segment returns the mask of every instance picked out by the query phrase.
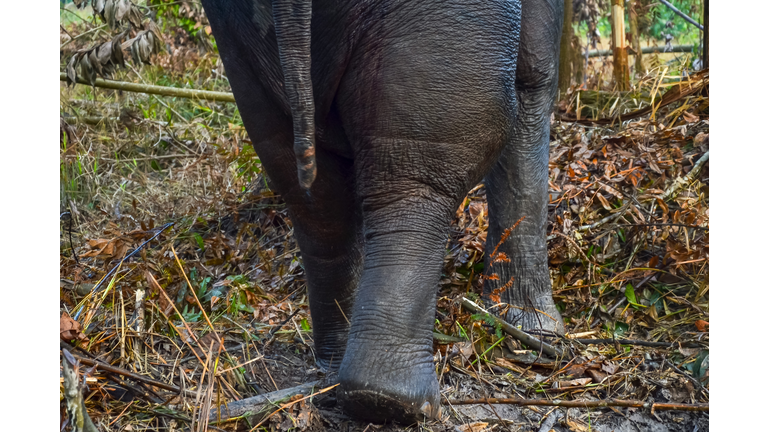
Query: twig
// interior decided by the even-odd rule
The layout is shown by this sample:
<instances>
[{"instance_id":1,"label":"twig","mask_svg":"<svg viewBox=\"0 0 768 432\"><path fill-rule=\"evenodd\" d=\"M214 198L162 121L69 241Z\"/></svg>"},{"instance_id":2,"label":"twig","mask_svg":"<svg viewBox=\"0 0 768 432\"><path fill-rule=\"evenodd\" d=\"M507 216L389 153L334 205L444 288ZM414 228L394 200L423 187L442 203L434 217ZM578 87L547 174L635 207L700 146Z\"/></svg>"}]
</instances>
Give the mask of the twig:
<instances>
[{"instance_id":1,"label":"twig","mask_svg":"<svg viewBox=\"0 0 768 432\"><path fill-rule=\"evenodd\" d=\"M195 396L195 392L182 389L176 386L158 381L141 375L135 374L127 370L104 363L98 360L92 359L77 354L69 353L81 363L88 366L95 366L103 371L123 376L142 383L174 392L178 394L184 393L186 395L191 397Z\"/></svg>"},{"instance_id":2,"label":"twig","mask_svg":"<svg viewBox=\"0 0 768 432\"><path fill-rule=\"evenodd\" d=\"M301 309L297 308L289 317L277 326L273 327L267 335L269 338L265 344L263 348L267 347L273 342L276 337L276 332L281 328L287 324Z\"/></svg>"},{"instance_id":3,"label":"twig","mask_svg":"<svg viewBox=\"0 0 768 432\"><path fill-rule=\"evenodd\" d=\"M708 391L703 384L693 377L684 371L680 369L672 363L665 358L664 357L663 362L665 363L678 373L682 375L690 381L697 387L704 392L708 393Z\"/></svg>"},{"instance_id":4,"label":"twig","mask_svg":"<svg viewBox=\"0 0 768 432\"><path fill-rule=\"evenodd\" d=\"M700 30L704 32L704 27L696 21L678 9L669 2L665 0L658 0L672 10L675 13L681 17L686 21L690 23Z\"/></svg>"},{"instance_id":5,"label":"twig","mask_svg":"<svg viewBox=\"0 0 768 432\"><path fill-rule=\"evenodd\" d=\"M703 166L709 159L709 150L699 158L699 159L688 174L682 177L676 178L673 183L659 198L664 201L676 194L680 189L692 181L696 177L697 177Z\"/></svg>"},{"instance_id":6,"label":"twig","mask_svg":"<svg viewBox=\"0 0 768 432\"><path fill-rule=\"evenodd\" d=\"M157 95L178 97L192 99L196 99L214 102L235 102L233 94L226 92L211 91L194 89L186 89L135 83L119 81L107 80L96 77L94 86L97 87L125 91L143 93ZM85 78L77 77L77 83L89 85ZM67 77L65 72L60 72L60 81L67 81Z\"/></svg>"},{"instance_id":7,"label":"twig","mask_svg":"<svg viewBox=\"0 0 768 432\"><path fill-rule=\"evenodd\" d=\"M688 343L688 342L679 344L667 342L656 342L639 340L621 339L567 339L569 340L586 345L595 344L610 344L617 343L623 345L630 345L654 347L663 347L670 348L678 346L695 348L697 347L701 347L701 345L693 343Z\"/></svg>"},{"instance_id":8,"label":"twig","mask_svg":"<svg viewBox=\"0 0 768 432\"><path fill-rule=\"evenodd\" d=\"M513 398L482 398L480 399L474 399L452 400L447 402L454 405L493 404L501 404L527 406L556 406L570 408L591 408L614 407L649 408L652 410L671 410L694 411L709 411L709 403L695 404L653 403L634 400L622 400L618 399L598 400L572 400L568 401L562 400L531 399Z\"/></svg>"},{"instance_id":9,"label":"twig","mask_svg":"<svg viewBox=\"0 0 768 432\"><path fill-rule=\"evenodd\" d=\"M489 312L467 298L462 298L461 301L462 306L471 311L477 313L485 313L496 325L500 325L503 330L507 333L531 347L541 347L541 351L550 356L557 358L563 357L563 352L560 350L534 337L515 327L503 320L493 315Z\"/></svg>"}]
</instances>

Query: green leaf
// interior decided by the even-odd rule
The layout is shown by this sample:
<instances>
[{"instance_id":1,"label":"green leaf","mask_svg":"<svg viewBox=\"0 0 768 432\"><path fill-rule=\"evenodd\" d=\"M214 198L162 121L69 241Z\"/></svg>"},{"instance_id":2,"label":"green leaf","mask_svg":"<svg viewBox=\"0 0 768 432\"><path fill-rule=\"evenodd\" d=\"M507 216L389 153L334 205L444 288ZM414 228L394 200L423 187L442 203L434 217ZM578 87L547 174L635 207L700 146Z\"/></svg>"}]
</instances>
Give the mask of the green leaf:
<instances>
[{"instance_id":1,"label":"green leaf","mask_svg":"<svg viewBox=\"0 0 768 432\"><path fill-rule=\"evenodd\" d=\"M637 302L633 286L632 285L628 283L625 288L625 296L630 304L637 304Z\"/></svg>"},{"instance_id":2,"label":"green leaf","mask_svg":"<svg viewBox=\"0 0 768 432\"><path fill-rule=\"evenodd\" d=\"M614 333L614 337L619 337L626 333L629 329L629 325L625 323L618 321L615 324Z\"/></svg>"},{"instance_id":3,"label":"green leaf","mask_svg":"<svg viewBox=\"0 0 768 432\"><path fill-rule=\"evenodd\" d=\"M648 307L646 306L638 303L636 297L634 289L631 284L628 283L625 288L625 296L630 304L636 307Z\"/></svg>"},{"instance_id":4,"label":"green leaf","mask_svg":"<svg viewBox=\"0 0 768 432\"><path fill-rule=\"evenodd\" d=\"M303 318L300 323L301 328L305 331L309 331L311 330L307 320L305 319L307 318Z\"/></svg>"},{"instance_id":5,"label":"green leaf","mask_svg":"<svg viewBox=\"0 0 768 432\"><path fill-rule=\"evenodd\" d=\"M161 169L159 165L156 160L151 160L150 164L153 170L160 171Z\"/></svg>"},{"instance_id":6,"label":"green leaf","mask_svg":"<svg viewBox=\"0 0 768 432\"><path fill-rule=\"evenodd\" d=\"M204 241L202 237L197 233L192 233L193 237L195 240L197 244L197 245L201 251L204 251L205 247Z\"/></svg>"}]
</instances>

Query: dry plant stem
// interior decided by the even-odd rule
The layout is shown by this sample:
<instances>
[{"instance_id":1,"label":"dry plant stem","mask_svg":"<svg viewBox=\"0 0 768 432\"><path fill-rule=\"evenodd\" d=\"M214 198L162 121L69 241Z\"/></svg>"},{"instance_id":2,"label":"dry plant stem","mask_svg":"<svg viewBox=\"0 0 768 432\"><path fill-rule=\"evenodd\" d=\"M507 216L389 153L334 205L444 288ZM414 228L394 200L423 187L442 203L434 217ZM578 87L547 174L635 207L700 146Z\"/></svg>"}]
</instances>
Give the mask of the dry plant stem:
<instances>
[{"instance_id":1,"label":"dry plant stem","mask_svg":"<svg viewBox=\"0 0 768 432\"><path fill-rule=\"evenodd\" d=\"M152 284L164 295L166 299L173 308L176 313L180 318L187 331L188 331L190 336L198 346L200 346L199 342L197 338L185 320L173 301L162 287L151 274L147 272L147 275ZM186 338L181 337L184 341L190 348L193 354L206 369L206 363L204 363L195 350L189 343ZM172 325L175 331L179 332L167 316L168 323Z\"/></svg>"},{"instance_id":2,"label":"dry plant stem","mask_svg":"<svg viewBox=\"0 0 768 432\"><path fill-rule=\"evenodd\" d=\"M96 293L100 288L104 281L108 279L121 265L125 261L130 258L137 253L153 240L157 237L164 231L170 227L174 225L174 223L168 223L159 229L151 238L147 240L127 255L104 276L92 289L90 294ZM73 317L76 321L82 311L82 307Z\"/></svg>"},{"instance_id":3,"label":"dry plant stem","mask_svg":"<svg viewBox=\"0 0 768 432\"><path fill-rule=\"evenodd\" d=\"M175 260L179 267L181 272L185 279L188 285L189 289L192 293L195 299L198 306L211 330L214 334L221 347L222 341L215 329L206 312L198 298L196 293L181 264L177 254L172 244L171 246L171 250L174 256Z\"/></svg>"},{"instance_id":4,"label":"dry plant stem","mask_svg":"<svg viewBox=\"0 0 768 432\"><path fill-rule=\"evenodd\" d=\"M95 83L95 87L125 91L157 95L177 97L202 100L213 102L236 102L232 93L191 89L185 89L152 85L109 80L105 80L100 78L96 78ZM67 79L65 72L60 72L60 81L66 81ZM88 85L88 83L84 78L78 77L78 83Z\"/></svg>"},{"instance_id":5,"label":"dry plant stem","mask_svg":"<svg viewBox=\"0 0 768 432\"><path fill-rule=\"evenodd\" d=\"M621 339L568 339L585 345L596 344L610 344L617 343L621 345L630 345L654 347L664 347L669 348L676 347L679 345L684 347L697 348L702 346L694 343L684 343L680 344L667 342L656 342L639 340Z\"/></svg>"},{"instance_id":6,"label":"dry plant stem","mask_svg":"<svg viewBox=\"0 0 768 432\"><path fill-rule=\"evenodd\" d=\"M687 373L676 366L665 358L663 361L674 370L678 373L682 375L687 379L692 382L695 386L704 392L708 394L709 392L707 388L700 382L696 379L692 377Z\"/></svg>"},{"instance_id":7,"label":"dry plant stem","mask_svg":"<svg viewBox=\"0 0 768 432\"><path fill-rule=\"evenodd\" d=\"M297 308L289 317L277 326L271 329L268 335L270 337L264 345L263 349L267 347L276 339L276 333L284 326L295 317L301 309Z\"/></svg>"},{"instance_id":8,"label":"dry plant stem","mask_svg":"<svg viewBox=\"0 0 768 432\"><path fill-rule=\"evenodd\" d=\"M84 404L84 399L82 393L82 389L78 375L77 367L69 362L68 358L70 354L67 350L63 350L62 361L64 384L64 393L67 405L67 412L69 423L72 427L73 432L99 432L93 423L88 414Z\"/></svg>"},{"instance_id":9,"label":"dry plant stem","mask_svg":"<svg viewBox=\"0 0 768 432\"><path fill-rule=\"evenodd\" d=\"M88 366L97 366L97 368L107 372L126 377L135 381L141 382L145 384L171 391L179 394L183 393L187 396L193 397L196 393L191 391L185 390L173 385L164 383L141 375L135 374L127 370L104 363L100 361L81 356L81 355L72 353L73 356L81 363Z\"/></svg>"},{"instance_id":10,"label":"dry plant stem","mask_svg":"<svg viewBox=\"0 0 768 432\"><path fill-rule=\"evenodd\" d=\"M277 401L292 397L299 394L305 394L322 383L321 380L312 382L289 388L232 402L228 404L214 408L209 415L209 422L223 422L248 415L254 415L267 406Z\"/></svg>"},{"instance_id":11,"label":"dry plant stem","mask_svg":"<svg viewBox=\"0 0 768 432\"><path fill-rule=\"evenodd\" d=\"M704 165L709 159L709 150L699 158L699 159L688 174L682 177L678 177L668 189L664 191L664 192L659 198L665 201L673 196L686 185L690 183L693 179L697 177Z\"/></svg>"},{"instance_id":12,"label":"dry plant stem","mask_svg":"<svg viewBox=\"0 0 768 432\"><path fill-rule=\"evenodd\" d=\"M453 400L448 402L454 405L491 404L501 404L525 406L556 406L570 408L591 408L614 407L647 408L654 410L708 411L709 411L709 403L699 404L652 403L635 400L622 400L618 399L600 400L574 400L570 401L558 400L534 399L506 398L486 398L482 399L473 399Z\"/></svg>"},{"instance_id":13,"label":"dry plant stem","mask_svg":"<svg viewBox=\"0 0 768 432\"><path fill-rule=\"evenodd\" d=\"M559 358L563 357L563 352L560 350L540 340L511 325L505 321L500 319L470 300L462 297L461 302L462 306L471 311L477 313L483 313L488 315L495 324L500 324L503 330L507 333L531 347L541 347L541 351L552 357Z\"/></svg>"},{"instance_id":14,"label":"dry plant stem","mask_svg":"<svg viewBox=\"0 0 768 432\"><path fill-rule=\"evenodd\" d=\"M579 227L574 231L582 232L602 226L606 223L619 218L625 214L629 207L629 205L625 205L621 210L615 213L597 221L591 224L585 225ZM554 237L554 235L550 237Z\"/></svg>"}]
</instances>

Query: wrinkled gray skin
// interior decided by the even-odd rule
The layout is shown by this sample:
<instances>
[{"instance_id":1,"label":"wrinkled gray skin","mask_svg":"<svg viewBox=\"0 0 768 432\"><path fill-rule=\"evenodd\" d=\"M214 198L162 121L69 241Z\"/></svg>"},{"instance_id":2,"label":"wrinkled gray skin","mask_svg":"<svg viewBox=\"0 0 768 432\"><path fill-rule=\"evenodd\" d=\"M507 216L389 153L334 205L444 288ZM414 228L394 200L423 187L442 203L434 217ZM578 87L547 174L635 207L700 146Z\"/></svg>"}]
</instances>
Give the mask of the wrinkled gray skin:
<instances>
[{"instance_id":1,"label":"wrinkled gray skin","mask_svg":"<svg viewBox=\"0 0 768 432\"><path fill-rule=\"evenodd\" d=\"M348 413L364 419L409 421L438 414L440 398L432 354L432 334L437 290L451 218L468 191L484 178L488 194L490 223L486 257L493 250L504 230L526 216L501 249L512 261L492 265L501 280L486 282L486 294L514 276L514 284L501 297L513 306L506 318L525 327L562 331L562 321L552 301L545 243L549 118L556 90L559 39L562 21L562 0L457 0L435 1L376 0L363 1L315 0L312 4L283 0L257 0L203 0L246 129L275 189L286 201L306 270L317 360L323 366L339 369L339 402ZM535 313L531 305L548 315Z\"/></svg>"}]
</instances>

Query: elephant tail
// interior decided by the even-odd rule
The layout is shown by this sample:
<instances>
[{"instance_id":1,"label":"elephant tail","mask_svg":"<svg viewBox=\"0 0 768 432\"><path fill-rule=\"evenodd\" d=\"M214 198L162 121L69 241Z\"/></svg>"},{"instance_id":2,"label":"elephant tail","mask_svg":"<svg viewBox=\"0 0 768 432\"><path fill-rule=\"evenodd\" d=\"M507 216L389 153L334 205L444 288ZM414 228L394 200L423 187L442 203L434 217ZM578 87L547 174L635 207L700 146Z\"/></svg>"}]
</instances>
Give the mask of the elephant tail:
<instances>
[{"instance_id":1,"label":"elephant tail","mask_svg":"<svg viewBox=\"0 0 768 432\"><path fill-rule=\"evenodd\" d=\"M284 90L288 100L293 120L294 149L297 165L299 185L305 190L309 190L316 176L315 145L315 126L314 122L315 112L311 75L311 57L310 53L312 0L273 0L273 15L281 65L284 78Z\"/></svg>"}]
</instances>

